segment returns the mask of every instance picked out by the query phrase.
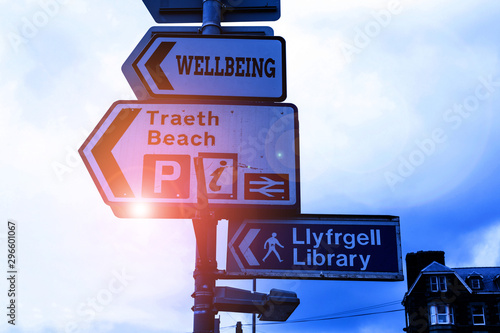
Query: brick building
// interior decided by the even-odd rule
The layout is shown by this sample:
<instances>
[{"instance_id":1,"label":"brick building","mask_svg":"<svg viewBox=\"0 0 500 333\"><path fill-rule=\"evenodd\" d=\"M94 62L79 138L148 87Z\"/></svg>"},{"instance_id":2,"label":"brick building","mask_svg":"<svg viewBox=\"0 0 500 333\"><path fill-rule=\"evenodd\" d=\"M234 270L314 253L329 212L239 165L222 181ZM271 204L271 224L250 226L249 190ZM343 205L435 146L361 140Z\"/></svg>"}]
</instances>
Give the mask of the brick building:
<instances>
[{"instance_id":1,"label":"brick building","mask_svg":"<svg viewBox=\"0 0 500 333\"><path fill-rule=\"evenodd\" d=\"M406 256L408 290L402 302L405 308L406 320L406 327L404 331L411 333L425 333L429 332L450 333L500 333L500 267L448 268L444 262L444 252L438 251L410 253Z\"/></svg>"}]
</instances>

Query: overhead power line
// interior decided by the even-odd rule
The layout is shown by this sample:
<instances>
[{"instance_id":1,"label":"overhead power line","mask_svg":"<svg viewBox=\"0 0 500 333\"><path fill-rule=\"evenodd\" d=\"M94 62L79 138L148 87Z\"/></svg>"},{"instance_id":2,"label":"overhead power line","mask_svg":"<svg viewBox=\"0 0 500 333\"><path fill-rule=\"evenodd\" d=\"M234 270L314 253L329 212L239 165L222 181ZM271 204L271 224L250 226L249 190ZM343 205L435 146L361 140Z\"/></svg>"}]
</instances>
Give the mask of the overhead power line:
<instances>
[{"instance_id":1,"label":"overhead power line","mask_svg":"<svg viewBox=\"0 0 500 333\"><path fill-rule=\"evenodd\" d=\"M277 325L292 324L308 322L313 322L334 320L374 315L404 311L404 309L397 309L372 312L359 313L359 312L377 309L389 306L400 305L402 301L398 300L397 301L393 301L369 306L355 309L317 316L293 320L289 320L285 322L276 322L258 323L257 326ZM233 328L235 325L223 327L221 329ZM245 326L248 326L252 324L242 324Z\"/></svg>"},{"instance_id":2,"label":"overhead power line","mask_svg":"<svg viewBox=\"0 0 500 333\"><path fill-rule=\"evenodd\" d=\"M404 311L404 309L396 309L394 310L390 310L375 312L349 315L330 317L321 318L313 319L301 319L293 320L285 322L278 322L262 323L257 324L259 325L268 325L287 324L300 323L318 321L323 321L341 319L356 317L366 316L380 314ZM250 324L246 324L244 325L248 325Z\"/></svg>"}]
</instances>

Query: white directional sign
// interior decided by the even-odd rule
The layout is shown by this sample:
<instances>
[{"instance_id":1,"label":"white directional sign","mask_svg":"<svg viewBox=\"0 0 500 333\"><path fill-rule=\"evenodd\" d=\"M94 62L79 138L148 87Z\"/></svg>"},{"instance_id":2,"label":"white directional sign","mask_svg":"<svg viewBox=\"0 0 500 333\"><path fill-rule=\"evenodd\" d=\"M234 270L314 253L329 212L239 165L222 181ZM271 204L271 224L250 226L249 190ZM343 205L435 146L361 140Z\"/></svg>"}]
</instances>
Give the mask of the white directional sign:
<instances>
[{"instance_id":1,"label":"white directional sign","mask_svg":"<svg viewBox=\"0 0 500 333\"><path fill-rule=\"evenodd\" d=\"M192 218L199 207L196 172L194 158L202 158L209 209L228 217L233 212L241 213L247 208L250 215L259 215L270 210L296 212L299 207L299 171L297 110L293 104L187 104L164 101L119 101L113 105L80 149L80 153L104 200L118 217L129 217L144 216L166 218ZM148 207L138 214L137 207Z\"/></svg>"},{"instance_id":2,"label":"white directional sign","mask_svg":"<svg viewBox=\"0 0 500 333\"><path fill-rule=\"evenodd\" d=\"M284 278L329 279L403 280L399 222L399 217L393 216L333 215L301 215L296 217L273 219L248 219L229 221L227 261L225 278Z\"/></svg>"},{"instance_id":3,"label":"white directional sign","mask_svg":"<svg viewBox=\"0 0 500 333\"><path fill-rule=\"evenodd\" d=\"M286 98L285 43L284 38L272 36L234 36L220 35L216 36L194 35L171 35L167 36L155 35L144 46L142 40L138 47L142 49L138 54L134 51L124 64L122 69L131 86L136 94L146 93L149 97L156 98L174 97L179 98L218 99L236 99L262 101L282 101Z\"/></svg>"}]
</instances>

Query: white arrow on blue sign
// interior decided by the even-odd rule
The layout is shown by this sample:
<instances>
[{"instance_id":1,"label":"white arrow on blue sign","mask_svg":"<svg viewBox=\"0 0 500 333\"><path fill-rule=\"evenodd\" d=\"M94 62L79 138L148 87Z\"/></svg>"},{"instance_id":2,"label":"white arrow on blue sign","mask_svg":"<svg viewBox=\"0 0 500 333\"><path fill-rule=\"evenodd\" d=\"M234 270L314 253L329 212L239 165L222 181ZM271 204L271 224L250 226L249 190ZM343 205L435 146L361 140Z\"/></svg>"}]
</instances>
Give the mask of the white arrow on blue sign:
<instances>
[{"instance_id":1,"label":"white arrow on blue sign","mask_svg":"<svg viewBox=\"0 0 500 333\"><path fill-rule=\"evenodd\" d=\"M247 219L229 222L227 261L225 278L293 278L316 279L373 280L389 280L398 281L403 279L399 223L399 217L393 216L333 215L301 215L284 219Z\"/></svg>"},{"instance_id":2,"label":"white arrow on blue sign","mask_svg":"<svg viewBox=\"0 0 500 333\"><path fill-rule=\"evenodd\" d=\"M152 38L135 59L128 59L123 67L123 71L135 92L142 87L151 98L164 98L233 99L263 101L282 101L286 98L285 43L284 38L272 36L229 36L179 35L161 36L157 35Z\"/></svg>"},{"instance_id":3,"label":"white arrow on blue sign","mask_svg":"<svg viewBox=\"0 0 500 333\"><path fill-rule=\"evenodd\" d=\"M259 263L250 249L250 246L259 232L261 230L259 229L250 229L246 234L242 242L238 246L243 256L247 263L251 266L259 266Z\"/></svg>"}]
</instances>

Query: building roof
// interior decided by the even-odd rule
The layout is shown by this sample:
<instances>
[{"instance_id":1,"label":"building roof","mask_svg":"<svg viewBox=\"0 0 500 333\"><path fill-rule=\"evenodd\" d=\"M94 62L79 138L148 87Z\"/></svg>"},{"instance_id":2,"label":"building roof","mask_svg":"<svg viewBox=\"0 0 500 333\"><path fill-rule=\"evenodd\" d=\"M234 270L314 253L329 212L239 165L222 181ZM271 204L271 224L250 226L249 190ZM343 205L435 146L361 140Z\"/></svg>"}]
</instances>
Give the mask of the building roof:
<instances>
[{"instance_id":1,"label":"building roof","mask_svg":"<svg viewBox=\"0 0 500 333\"><path fill-rule=\"evenodd\" d=\"M483 287L479 292L500 292L500 267L471 267L467 268L454 268L453 270L464 280L474 276L482 278Z\"/></svg>"},{"instance_id":2,"label":"building roof","mask_svg":"<svg viewBox=\"0 0 500 333\"><path fill-rule=\"evenodd\" d=\"M476 276L482 278L483 286L482 290L476 290L477 293L500 293L500 267L480 267L458 268L450 268L444 265L434 261L422 270L406 294L405 297L410 294L423 275L440 274L454 274L471 294L472 290L466 282L468 278Z\"/></svg>"},{"instance_id":3,"label":"building roof","mask_svg":"<svg viewBox=\"0 0 500 333\"><path fill-rule=\"evenodd\" d=\"M423 269L422 270L421 272L424 273L431 273L429 272L436 273L452 273L455 271L450 268L435 261Z\"/></svg>"}]
</instances>

